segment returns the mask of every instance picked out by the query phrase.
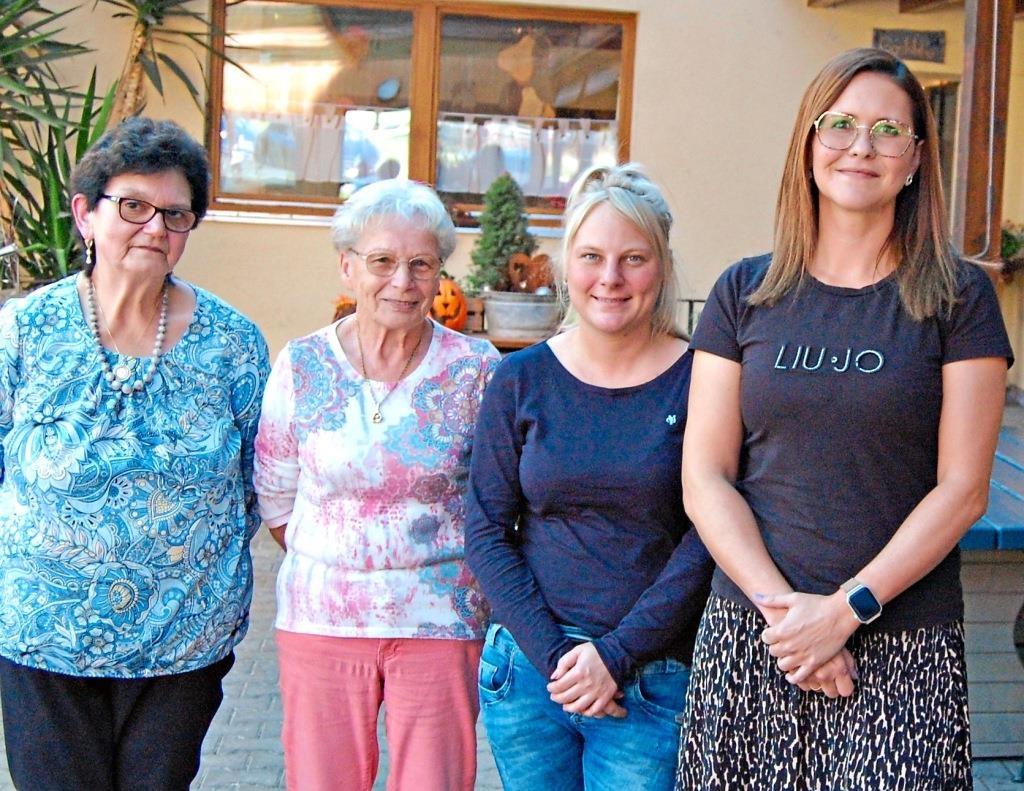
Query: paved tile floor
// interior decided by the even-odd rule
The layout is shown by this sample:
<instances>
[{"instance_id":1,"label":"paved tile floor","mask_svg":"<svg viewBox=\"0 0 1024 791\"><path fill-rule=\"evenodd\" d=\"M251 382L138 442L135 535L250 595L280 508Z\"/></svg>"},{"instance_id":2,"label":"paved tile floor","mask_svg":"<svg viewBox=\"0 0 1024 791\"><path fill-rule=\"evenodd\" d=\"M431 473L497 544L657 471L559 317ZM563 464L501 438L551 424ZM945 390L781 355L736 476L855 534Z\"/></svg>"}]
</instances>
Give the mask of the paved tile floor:
<instances>
[{"instance_id":1,"label":"paved tile floor","mask_svg":"<svg viewBox=\"0 0 1024 791\"><path fill-rule=\"evenodd\" d=\"M272 626L274 611L274 579L281 552L266 533L262 531L254 545L256 584L250 632L237 651L236 664L225 680L225 699L205 742L200 772L192 787L193 791L275 791L284 788L282 752L278 736L281 722L280 700L277 690L277 670ZM980 760L975 762L975 791L1024 791L1024 785L1012 781L1020 766L1020 760ZM500 791L501 787L484 735L480 729L479 760L477 791ZM1024 407L1010 406L1005 423L1024 427ZM0 791L13 791L3 754L0 750ZM375 791L385 789L387 757L385 753Z\"/></svg>"},{"instance_id":2,"label":"paved tile floor","mask_svg":"<svg viewBox=\"0 0 1024 791\"><path fill-rule=\"evenodd\" d=\"M272 626L274 614L274 580L282 553L266 532L261 530L253 549L256 582L250 631L236 652L236 664L225 680L225 698L205 742L200 771L192 791L265 791L284 788L283 757L279 739L281 711L277 685L276 653ZM501 791L501 785L483 733L480 728L477 791ZM387 771L387 754L382 749L382 765L374 790L384 791Z\"/></svg>"}]
</instances>

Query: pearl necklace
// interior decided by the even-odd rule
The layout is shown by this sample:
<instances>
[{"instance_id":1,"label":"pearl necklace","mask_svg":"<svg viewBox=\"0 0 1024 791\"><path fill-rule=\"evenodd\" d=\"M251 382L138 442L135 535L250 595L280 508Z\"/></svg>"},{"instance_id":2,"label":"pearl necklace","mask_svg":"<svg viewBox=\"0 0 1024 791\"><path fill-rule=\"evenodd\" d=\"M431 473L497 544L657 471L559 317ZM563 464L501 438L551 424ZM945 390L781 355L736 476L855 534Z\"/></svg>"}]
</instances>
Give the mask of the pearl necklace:
<instances>
[{"instance_id":1,"label":"pearl necklace","mask_svg":"<svg viewBox=\"0 0 1024 791\"><path fill-rule=\"evenodd\" d=\"M401 380L405 377L414 358L422 342L425 333L422 325L417 343L406 361L400 374L394 385L389 389L381 399L377 399L370 381L366 373L365 364L365 358L361 341L361 332L357 321L355 326L360 365L360 371L367 384L371 397L376 407L371 419L374 424L380 424L383 420L381 409L383 404L397 388Z\"/></svg>"},{"instance_id":2,"label":"pearl necklace","mask_svg":"<svg viewBox=\"0 0 1024 791\"><path fill-rule=\"evenodd\" d=\"M145 375L129 383L135 367L125 362L119 361L117 365L112 367L107 357L107 350L103 347L97 318L95 291L91 277L86 276L87 287L86 294L86 319L95 343L105 379L109 386L120 397L140 392L152 382L164 351L169 299L169 290L167 281L163 285L160 313L152 356ZM111 338L119 357L126 355L121 355L111 332Z\"/></svg>"}]
</instances>

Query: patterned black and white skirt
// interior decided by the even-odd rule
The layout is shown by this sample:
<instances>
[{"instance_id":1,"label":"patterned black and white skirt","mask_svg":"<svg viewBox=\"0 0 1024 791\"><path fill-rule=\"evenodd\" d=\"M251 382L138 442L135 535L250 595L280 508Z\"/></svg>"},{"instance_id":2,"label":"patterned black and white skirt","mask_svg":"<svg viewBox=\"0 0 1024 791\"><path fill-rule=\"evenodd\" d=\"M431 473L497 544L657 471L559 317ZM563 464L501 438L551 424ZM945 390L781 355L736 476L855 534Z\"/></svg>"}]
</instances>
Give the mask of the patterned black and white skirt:
<instances>
[{"instance_id":1,"label":"patterned black and white skirt","mask_svg":"<svg viewBox=\"0 0 1024 791\"><path fill-rule=\"evenodd\" d=\"M853 697L830 699L821 693L805 692L787 682L759 636L765 625L759 613L712 594L701 622L681 741L677 791L971 791L972 783L963 628L962 622L902 632L854 635L848 646L856 662L859 676Z\"/></svg>"}]
</instances>

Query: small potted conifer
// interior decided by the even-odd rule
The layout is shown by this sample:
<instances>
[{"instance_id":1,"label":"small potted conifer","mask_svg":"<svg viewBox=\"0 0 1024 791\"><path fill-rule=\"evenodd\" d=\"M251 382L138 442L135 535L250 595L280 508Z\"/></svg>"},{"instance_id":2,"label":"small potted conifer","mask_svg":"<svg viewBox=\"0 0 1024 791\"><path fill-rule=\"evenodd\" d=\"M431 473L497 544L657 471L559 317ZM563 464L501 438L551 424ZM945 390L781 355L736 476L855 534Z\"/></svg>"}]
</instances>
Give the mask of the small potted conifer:
<instances>
[{"instance_id":1,"label":"small potted conifer","mask_svg":"<svg viewBox=\"0 0 1024 791\"><path fill-rule=\"evenodd\" d=\"M540 338L550 334L560 318L560 307L553 291L550 268L546 256L533 256L538 246L536 239L529 231L525 214L523 192L510 174L506 173L494 180L486 191L480 219L480 235L471 253L472 264L465 281L467 290L485 299L484 316L488 334L505 338Z\"/></svg>"}]
</instances>

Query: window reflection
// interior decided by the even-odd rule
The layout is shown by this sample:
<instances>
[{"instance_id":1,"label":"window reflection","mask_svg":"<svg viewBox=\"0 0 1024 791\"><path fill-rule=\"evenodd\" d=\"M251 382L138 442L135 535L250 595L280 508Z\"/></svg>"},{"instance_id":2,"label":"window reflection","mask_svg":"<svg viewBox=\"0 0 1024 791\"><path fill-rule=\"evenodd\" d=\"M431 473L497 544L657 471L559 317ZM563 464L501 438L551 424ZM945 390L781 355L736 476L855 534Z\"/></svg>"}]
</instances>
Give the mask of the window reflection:
<instances>
[{"instance_id":1,"label":"window reflection","mask_svg":"<svg viewBox=\"0 0 1024 791\"><path fill-rule=\"evenodd\" d=\"M282 194L337 199L374 180L408 174L410 116L408 93L412 29L411 13L270 2L257 0L227 7L227 29L232 31L230 55L244 70L225 64L219 183L220 193L258 201L263 196Z\"/></svg>"},{"instance_id":2,"label":"window reflection","mask_svg":"<svg viewBox=\"0 0 1024 791\"><path fill-rule=\"evenodd\" d=\"M615 164L619 150L617 117L622 51L622 29L619 25L570 23L551 20L512 20L448 14L442 22L437 160L437 187L456 202L477 203L495 177L507 171L518 181L529 205L559 209L578 173L594 164Z\"/></svg>"},{"instance_id":3,"label":"window reflection","mask_svg":"<svg viewBox=\"0 0 1024 791\"><path fill-rule=\"evenodd\" d=\"M212 0L215 16L227 32L226 53L237 65L224 62L213 92L219 138L211 142L216 168L214 205L225 208L287 210L294 207L325 213L361 185L384 177L403 176L430 181L438 187L457 220L471 224L488 186L502 171L512 173L537 215L558 214L578 173L593 164L613 164L628 156L630 86L623 84L623 58L631 57L635 43L635 15L553 8L500 6L492 12L480 4L407 0L348 7L342 1ZM418 69L413 73L413 31Z\"/></svg>"},{"instance_id":4,"label":"window reflection","mask_svg":"<svg viewBox=\"0 0 1024 791\"><path fill-rule=\"evenodd\" d=\"M535 198L532 204L556 206L566 197L577 176L592 165L615 165L618 145L617 124L613 122L563 118L552 120L506 116L483 116L442 113L439 122L437 187L440 191L458 194L465 199L484 192L493 180L508 171L519 184L527 198Z\"/></svg>"}]
</instances>

